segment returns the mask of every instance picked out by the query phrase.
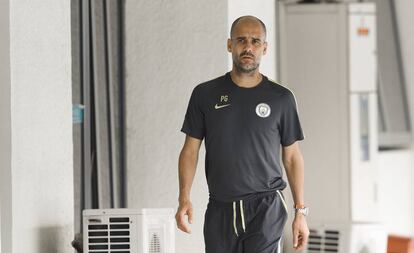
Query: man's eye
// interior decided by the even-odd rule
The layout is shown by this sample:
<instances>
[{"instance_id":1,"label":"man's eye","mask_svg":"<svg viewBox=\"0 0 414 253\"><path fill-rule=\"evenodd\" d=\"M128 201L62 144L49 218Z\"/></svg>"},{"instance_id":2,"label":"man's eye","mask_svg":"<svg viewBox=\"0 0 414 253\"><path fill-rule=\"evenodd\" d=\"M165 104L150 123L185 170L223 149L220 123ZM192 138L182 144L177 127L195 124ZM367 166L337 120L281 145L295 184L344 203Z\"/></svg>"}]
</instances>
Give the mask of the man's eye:
<instances>
[{"instance_id":1,"label":"man's eye","mask_svg":"<svg viewBox=\"0 0 414 253\"><path fill-rule=\"evenodd\" d=\"M261 44L260 40L253 40L253 43L257 45Z\"/></svg>"}]
</instances>

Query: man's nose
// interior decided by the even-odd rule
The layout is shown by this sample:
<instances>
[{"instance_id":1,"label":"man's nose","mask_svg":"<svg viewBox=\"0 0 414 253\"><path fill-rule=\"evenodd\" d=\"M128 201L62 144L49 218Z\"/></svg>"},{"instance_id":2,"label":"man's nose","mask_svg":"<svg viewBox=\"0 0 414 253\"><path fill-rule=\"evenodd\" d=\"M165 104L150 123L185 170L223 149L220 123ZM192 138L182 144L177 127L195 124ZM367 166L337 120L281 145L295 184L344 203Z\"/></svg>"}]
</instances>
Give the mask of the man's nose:
<instances>
[{"instance_id":1,"label":"man's nose","mask_svg":"<svg viewBox=\"0 0 414 253\"><path fill-rule=\"evenodd\" d=\"M244 50L247 52L251 52L252 51L253 43L251 41L247 40L245 44Z\"/></svg>"}]
</instances>

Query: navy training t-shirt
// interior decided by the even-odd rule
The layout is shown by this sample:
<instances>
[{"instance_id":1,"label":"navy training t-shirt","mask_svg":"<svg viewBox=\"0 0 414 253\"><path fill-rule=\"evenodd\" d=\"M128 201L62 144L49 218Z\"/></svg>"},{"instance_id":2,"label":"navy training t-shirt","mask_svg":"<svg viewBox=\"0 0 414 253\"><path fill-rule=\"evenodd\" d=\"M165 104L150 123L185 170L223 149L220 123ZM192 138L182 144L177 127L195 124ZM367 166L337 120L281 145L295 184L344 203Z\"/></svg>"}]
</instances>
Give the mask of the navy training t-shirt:
<instances>
[{"instance_id":1,"label":"navy training t-shirt","mask_svg":"<svg viewBox=\"0 0 414 253\"><path fill-rule=\"evenodd\" d=\"M264 74L261 82L253 88L243 88L233 82L229 71L226 74L215 79L197 85L192 92L181 131L192 137L202 140L205 138L206 155L205 160L205 172L209 190L210 198L221 201L230 202L245 198L255 193L276 190L283 190L286 186L286 182L282 178L282 168L280 162L280 145L288 146L299 140L303 140L304 136L299 119L295 97L289 89L271 81Z\"/></svg>"}]
</instances>

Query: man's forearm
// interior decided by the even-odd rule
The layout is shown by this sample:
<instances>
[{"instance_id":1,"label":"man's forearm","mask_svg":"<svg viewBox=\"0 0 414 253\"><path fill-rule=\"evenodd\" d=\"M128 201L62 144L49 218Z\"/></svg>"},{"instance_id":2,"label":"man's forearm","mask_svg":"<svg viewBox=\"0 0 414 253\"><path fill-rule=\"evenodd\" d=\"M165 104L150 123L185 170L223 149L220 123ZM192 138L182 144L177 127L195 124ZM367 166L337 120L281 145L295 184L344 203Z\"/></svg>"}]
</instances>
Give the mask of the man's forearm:
<instances>
[{"instance_id":1,"label":"man's forearm","mask_svg":"<svg viewBox=\"0 0 414 253\"><path fill-rule=\"evenodd\" d=\"M286 173L292 193L294 204L305 204L304 201L304 164L302 155L301 154L293 157L289 160L284 162Z\"/></svg>"},{"instance_id":2,"label":"man's forearm","mask_svg":"<svg viewBox=\"0 0 414 253\"><path fill-rule=\"evenodd\" d=\"M179 170L179 201L185 201L190 199L190 192L193 180L195 175L198 158L198 154L187 153L183 151L180 153L179 160L179 166L178 164Z\"/></svg>"}]
</instances>

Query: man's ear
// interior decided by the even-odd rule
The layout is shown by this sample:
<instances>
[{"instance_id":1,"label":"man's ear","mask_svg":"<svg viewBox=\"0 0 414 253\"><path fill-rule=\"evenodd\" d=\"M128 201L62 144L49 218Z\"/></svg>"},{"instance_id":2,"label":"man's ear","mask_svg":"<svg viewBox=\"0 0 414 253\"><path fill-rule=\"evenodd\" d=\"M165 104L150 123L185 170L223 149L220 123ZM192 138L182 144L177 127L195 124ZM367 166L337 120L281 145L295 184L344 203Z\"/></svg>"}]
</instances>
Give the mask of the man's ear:
<instances>
[{"instance_id":1,"label":"man's ear","mask_svg":"<svg viewBox=\"0 0 414 253\"><path fill-rule=\"evenodd\" d=\"M264 46L263 55L265 55L267 51L267 42L264 42Z\"/></svg>"},{"instance_id":2,"label":"man's ear","mask_svg":"<svg viewBox=\"0 0 414 253\"><path fill-rule=\"evenodd\" d=\"M232 42L230 38L227 40L227 50L228 52L232 52Z\"/></svg>"}]
</instances>

